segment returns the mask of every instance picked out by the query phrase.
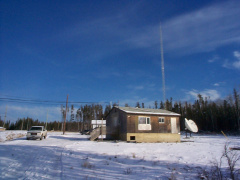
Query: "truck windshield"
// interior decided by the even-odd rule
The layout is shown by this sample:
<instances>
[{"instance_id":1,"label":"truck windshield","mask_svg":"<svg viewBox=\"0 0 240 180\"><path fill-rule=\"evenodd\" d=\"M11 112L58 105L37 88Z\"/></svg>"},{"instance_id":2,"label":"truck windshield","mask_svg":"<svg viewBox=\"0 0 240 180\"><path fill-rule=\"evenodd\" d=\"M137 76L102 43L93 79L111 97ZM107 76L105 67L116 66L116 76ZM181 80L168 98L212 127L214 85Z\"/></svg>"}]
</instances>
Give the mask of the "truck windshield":
<instances>
[{"instance_id":1,"label":"truck windshield","mask_svg":"<svg viewBox=\"0 0 240 180\"><path fill-rule=\"evenodd\" d=\"M41 132L42 128L43 127L31 127L30 131L31 130L40 130Z\"/></svg>"}]
</instances>

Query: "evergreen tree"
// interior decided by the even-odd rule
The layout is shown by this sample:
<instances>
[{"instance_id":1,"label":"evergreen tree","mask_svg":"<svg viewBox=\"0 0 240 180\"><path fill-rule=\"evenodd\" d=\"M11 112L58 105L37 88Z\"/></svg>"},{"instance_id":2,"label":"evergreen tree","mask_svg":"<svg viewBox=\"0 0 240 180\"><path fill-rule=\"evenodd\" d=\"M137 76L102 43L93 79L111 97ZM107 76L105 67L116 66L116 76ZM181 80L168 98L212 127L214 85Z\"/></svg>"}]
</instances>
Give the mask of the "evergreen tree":
<instances>
[{"instance_id":1,"label":"evergreen tree","mask_svg":"<svg viewBox=\"0 0 240 180\"><path fill-rule=\"evenodd\" d=\"M236 131L240 131L240 107L239 92L234 88L233 94L223 100L213 101L206 97L204 99L203 96L199 94L197 99L195 100L193 104L186 102L182 104L181 102L174 102L173 104L172 98L166 100L165 105L162 101L158 104L155 100L153 108L157 109L158 107L162 109L166 108L168 110L181 114L180 119L180 124L181 130L184 130L185 118L194 120L198 126L199 130L212 131ZM95 104L89 105L87 104L78 108L74 115L74 105L71 106L71 114L67 116L70 117L70 121L66 123L66 130L77 131L91 128L91 120L96 119L106 119L106 117L111 110L112 109L111 105L106 105L104 109L103 106L99 104ZM45 125L44 122L41 122L37 119L35 120L30 117L23 117L14 122L6 121L5 126L7 130L26 130L33 126L41 125ZM48 122L47 130L62 130L62 124L65 118L66 113L66 109L62 105L60 112L61 112L62 120L58 121ZM135 107L139 107L145 108L145 104L137 102ZM3 126L4 121L0 118L0 126ZM128 104L125 104L125 108L129 106ZM119 104L114 103L115 107Z\"/></svg>"},{"instance_id":2,"label":"evergreen tree","mask_svg":"<svg viewBox=\"0 0 240 180\"><path fill-rule=\"evenodd\" d=\"M158 109L158 104L156 100L154 103L154 108L157 109Z\"/></svg>"},{"instance_id":3,"label":"evergreen tree","mask_svg":"<svg viewBox=\"0 0 240 180\"><path fill-rule=\"evenodd\" d=\"M71 116L70 121L74 121L74 105L71 105Z\"/></svg>"},{"instance_id":4,"label":"evergreen tree","mask_svg":"<svg viewBox=\"0 0 240 180\"><path fill-rule=\"evenodd\" d=\"M236 121L236 125L239 132L240 130L240 115L239 100L239 96L236 90L237 89L234 89L234 93L235 107L235 111Z\"/></svg>"},{"instance_id":5,"label":"evergreen tree","mask_svg":"<svg viewBox=\"0 0 240 180\"><path fill-rule=\"evenodd\" d=\"M106 105L104 112L104 119L106 119L106 117L111 110L111 105Z\"/></svg>"},{"instance_id":6,"label":"evergreen tree","mask_svg":"<svg viewBox=\"0 0 240 180\"><path fill-rule=\"evenodd\" d=\"M141 103L137 102L135 107L140 108L140 104Z\"/></svg>"},{"instance_id":7,"label":"evergreen tree","mask_svg":"<svg viewBox=\"0 0 240 180\"><path fill-rule=\"evenodd\" d=\"M161 100L160 105L160 109L164 109L164 104Z\"/></svg>"}]
</instances>

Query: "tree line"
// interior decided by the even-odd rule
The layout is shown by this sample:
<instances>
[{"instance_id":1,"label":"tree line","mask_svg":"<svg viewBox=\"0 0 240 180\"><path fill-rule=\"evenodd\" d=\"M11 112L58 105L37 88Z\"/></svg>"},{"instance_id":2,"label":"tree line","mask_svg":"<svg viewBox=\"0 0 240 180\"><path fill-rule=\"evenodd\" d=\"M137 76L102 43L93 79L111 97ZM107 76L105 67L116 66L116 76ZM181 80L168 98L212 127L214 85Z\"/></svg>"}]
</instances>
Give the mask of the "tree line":
<instances>
[{"instance_id":1,"label":"tree line","mask_svg":"<svg viewBox=\"0 0 240 180\"><path fill-rule=\"evenodd\" d=\"M159 104L156 100L154 103L153 108L158 109L164 109L177 113L181 115L180 120L180 124L181 130L185 130L185 118L194 120L200 130L205 131L240 131L240 109L239 105L240 101L238 92L234 88L233 95L228 96L225 100L210 101L210 99L206 97L205 98L199 93L197 100L194 101L194 103L187 102L181 103L183 102L173 102L171 97L169 101L168 98L165 103L161 101ZM144 108L144 103L137 102L135 107ZM125 106L129 106L126 103Z\"/></svg>"},{"instance_id":2,"label":"tree line","mask_svg":"<svg viewBox=\"0 0 240 180\"><path fill-rule=\"evenodd\" d=\"M212 101L207 97L203 98L203 96L199 94L197 99L193 103L187 102L173 102L172 98L167 99L165 103L161 101L162 102L155 101L153 106L148 106L147 108L161 109L165 109L177 113L181 115L180 120L180 126L183 131L185 127L185 118L194 120L198 126L199 130L206 131L240 131L240 109L239 105L240 101L238 92L234 88L233 94L224 100ZM91 129L91 120L96 119L105 119L107 115L110 111L112 107L111 105L102 106L101 104L93 104L89 105L87 104L76 109L72 104L67 110L68 117L66 123L66 131L81 131ZM63 124L66 112L66 108L62 105L60 111L62 118L60 121L49 122L46 124L37 120L33 120L32 118L22 118L18 119L15 123L11 123L8 120L5 124L4 127L9 130L26 130L35 125L44 125L49 130L61 131L63 127ZM136 107L141 108L145 108L145 103L136 102ZM0 119L0 126L3 126L4 122ZM112 105L117 107L117 102ZM130 105L126 104L124 105L127 107Z\"/></svg>"},{"instance_id":3,"label":"tree line","mask_svg":"<svg viewBox=\"0 0 240 180\"><path fill-rule=\"evenodd\" d=\"M76 111L74 105L71 105L70 108L67 108L66 128L66 131L80 131L87 130L91 129L91 120L95 119L95 120L99 119L97 120L105 119L107 115L111 109L111 105L107 105L104 107L100 104L91 104L93 105L88 105L80 106ZM25 118L20 118L15 122L6 121L5 124L3 120L0 120L0 126L4 126L7 130L28 130L33 126L45 126L48 131L54 130L55 131L62 131L63 129L63 124L66 113L66 110L64 106L61 106L61 110L60 111L62 119L58 121L48 122L47 124L38 120L39 119L35 120L29 117Z\"/></svg>"}]
</instances>

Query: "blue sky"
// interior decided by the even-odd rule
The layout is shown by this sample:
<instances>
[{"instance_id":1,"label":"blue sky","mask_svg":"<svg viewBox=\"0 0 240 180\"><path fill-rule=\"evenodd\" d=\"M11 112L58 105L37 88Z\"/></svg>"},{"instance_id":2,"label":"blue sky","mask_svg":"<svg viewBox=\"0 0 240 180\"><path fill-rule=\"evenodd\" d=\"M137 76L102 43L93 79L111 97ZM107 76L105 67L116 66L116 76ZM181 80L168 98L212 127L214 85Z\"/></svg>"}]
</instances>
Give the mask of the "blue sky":
<instances>
[{"instance_id":1,"label":"blue sky","mask_svg":"<svg viewBox=\"0 0 240 180\"><path fill-rule=\"evenodd\" d=\"M240 83L240 1L217 1L203 0L195 1L181 0L161 1L157 0L127 1L35 1L11 1L0 1L0 82L0 98L16 98L58 101L66 101L67 94L69 94L69 101L92 102L120 102L120 105L128 104L134 106L137 101L152 105L155 100L163 101L161 67L160 38L160 22L162 27L164 56L165 63L166 99L172 97L174 101L193 101L199 93L213 100L224 98L233 92L233 88L239 89ZM8 108L7 119L15 120L19 117L27 116L44 120L49 109L49 120L60 120L59 106L47 105L26 104L0 101L0 114L3 120L6 105Z\"/></svg>"}]
</instances>

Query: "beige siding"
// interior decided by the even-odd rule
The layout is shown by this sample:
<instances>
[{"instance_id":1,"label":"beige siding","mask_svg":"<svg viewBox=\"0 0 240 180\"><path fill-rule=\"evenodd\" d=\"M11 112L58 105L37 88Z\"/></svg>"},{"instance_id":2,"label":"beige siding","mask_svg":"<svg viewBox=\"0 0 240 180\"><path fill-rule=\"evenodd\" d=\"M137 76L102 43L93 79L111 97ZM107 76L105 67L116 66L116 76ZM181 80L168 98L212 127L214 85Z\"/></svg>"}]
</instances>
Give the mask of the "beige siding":
<instances>
[{"instance_id":1,"label":"beige siding","mask_svg":"<svg viewBox=\"0 0 240 180\"><path fill-rule=\"evenodd\" d=\"M130 141L137 142L180 142L180 134L162 133L129 133L121 135L121 140L127 141L132 142ZM136 140L131 140L131 136L136 138L134 139Z\"/></svg>"}]
</instances>

